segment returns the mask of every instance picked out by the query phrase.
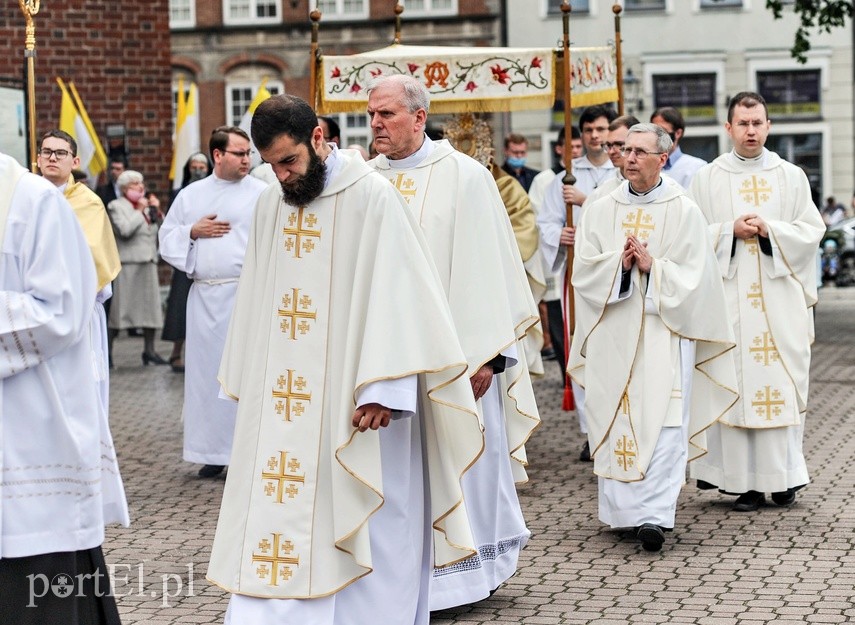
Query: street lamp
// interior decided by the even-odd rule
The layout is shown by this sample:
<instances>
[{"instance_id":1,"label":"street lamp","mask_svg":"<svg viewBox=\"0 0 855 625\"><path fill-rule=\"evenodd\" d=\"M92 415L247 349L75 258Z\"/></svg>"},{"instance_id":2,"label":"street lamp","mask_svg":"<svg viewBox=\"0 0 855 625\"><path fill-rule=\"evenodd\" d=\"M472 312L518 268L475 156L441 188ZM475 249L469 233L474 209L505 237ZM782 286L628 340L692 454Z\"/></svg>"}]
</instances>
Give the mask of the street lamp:
<instances>
[{"instance_id":1,"label":"street lamp","mask_svg":"<svg viewBox=\"0 0 855 625\"><path fill-rule=\"evenodd\" d=\"M626 93L627 111L630 115L641 111L644 107L644 103L641 90L641 81L633 72L632 68L627 68L626 73L623 79L624 88Z\"/></svg>"}]
</instances>

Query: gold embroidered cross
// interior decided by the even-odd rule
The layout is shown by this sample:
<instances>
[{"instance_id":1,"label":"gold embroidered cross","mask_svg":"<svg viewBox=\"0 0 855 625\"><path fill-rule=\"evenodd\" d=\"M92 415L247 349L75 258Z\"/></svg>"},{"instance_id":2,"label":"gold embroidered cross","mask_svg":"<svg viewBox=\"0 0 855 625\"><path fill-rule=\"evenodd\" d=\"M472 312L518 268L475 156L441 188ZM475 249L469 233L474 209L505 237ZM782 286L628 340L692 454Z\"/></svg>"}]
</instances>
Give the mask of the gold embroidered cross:
<instances>
[{"instance_id":1,"label":"gold embroidered cross","mask_svg":"<svg viewBox=\"0 0 855 625\"><path fill-rule=\"evenodd\" d=\"M301 377L293 378L293 370L287 370L287 376L280 375L277 381L277 389L272 389L272 396L278 400L275 406L276 413L284 416L285 421L291 422L292 413L295 416L301 416L304 411L303 401L311 402L311 393L305 393L299 392L305 388L305 380Z\"/></svg>"},{"instance_id":2,"label":"gold embroidered cross","mask_svg":"<svg viewBox=\"0 0 855 625\"><path fill-rule=\"evenodd\" d=\"M627 236L631 235L643 240L648 239L651 233L655 228L651 215L638 208L635 215L628 215L627 220L620 225L624 228L624 234Z\"/></svg>"},{"instance_id":3,"label":"gold embroidered cross","mask_svg":"<svg viewBox=\"0 0 855 625\"><path fill-rule=\"evenodd\" d=\"M765 366L769 366L771 362L776 362L780 358L774 342L771 336L770 332L764 332L761 336L755 337L753 341L753 347L749 347L749 352L754 354L755 363L761 363Z\"/></svg>"},{"instance_id":4,"label":"gold embroidered cross","mask_svg":"<svg viewBox=\"0 0 855 625\"><path fill-rule=\"evenodd\" d=\"M759 244L756 239L752 238L745 241L745 243L748 253L754 256L757 256L759 252Z\"/></svg>"},{"instance_id":5,"label":"gold embroidered cross","mask_svg":"<svg viewBox=\"0 0 855 625\"><path fill-rule=\"evenodd\" d=\"M306 319L316 320L316 312L309 312L308 309L311 305L312 301L307 295L300 296L300 289L292 288L292 295L284 295L282 299L282 307L278 309L278 315L283 318L280 328L283 333L290 333L290 340L296 340L296 333L298 329L304 336L312 327L307 323ZM298 319L300 319L300 325L296 324Z\"/></svg>"},{"instance_id":6,"label":"gold embroidered cross","mask_svg":"<svg viewBox=\"0 0 855 625\"><path fill-rule=\"evenodd\" d=\"M286 251L294 251L294 258L301 258L301 252L310 253L314 248L315 243L312 238L320 239L321 230L311 230L317 222L317 217L313 214L307 214L304 224L304 214L305 208L300 207L297 213L291 213L288 218L288 226L282 229L285 237L285 247Z\"/></svg>"},{"instance_id":7,"label":"gold embroidered cross","mask_svg":"<svg viewBox=\"0 0 855 625\"><path fill-rule=\"evenodd\" d=\"M411 198L417 194L417 190L413 188L416 182L411 178L404 179L405 173L398 173L393 183L399 192L409 204Z\"/></svg>"},{"instance_id":8,"label":"gold embroidered cross","mask_svg":"<svg viewBox=\"0 0 855 625\"><path fill-rule=\"evenodd\" d=\"M765 305L762 290L760 283L753 283L747 296L748 300L753 308L765 312Z\"/></svg>"},{"instance_id":9,"label":"gold embroidered cross","mask_svg":"<svg viewBox=\"0 0 855 625\"><path fill-rule=\"evenodd\" d=\"M273 533L273 544L266 538L259 542L258 547L261 553L252 553L252 564L262 563L256 570L257 577L266 581L269 577L268 585L278 586L280 576L285 582L291 578L292 572L289 565L299 565L299 557L289 557L294 548L290 541L285 541L280 544L281 534Z\"/></svg>"},{"instance_id":10,"label":"gold embroidered cross","mask_svg":"<svg viewBox=\"0 0 855 625\"><path fill-rule=\"evenodd\" d=\"M785 402L781 397L779 390L771 390L770 386L765 386L763 390L756 391L755 399L751 402L758 416L764 417L766 421L771 421L774 416L780 416L781 412L781 406L785 406Z\"/></svg>"},{"instance_id":11,"label":"gold embroidered cross","mask_svg":"<svg viewBox=\"0 0 855 625\"><path fill-rule=\"evenodd\" d=\"M623 470L626 471L634 465L634 458L636 457L636 453L634 450L634 445L633 441L629 440L625 434L622 438L618 440L615 452L618 461L618 465L622 465Z\"/></svg>"},{"instance_id":12,"label":"gold embroidered cross","mask_svg":"<svg viewBox=\"0 0 855 625\"><path fill-rule=\"evenodd\" d=\"M287 495L289 499L293 499L295 495L299 493L296 483L305 484L305 473L297 476L294 472L299 466L299 462L292 458L286 463L287 452L279 450L279 458L271 457L267 465L269 471L262 471L262 480L266 480L264 488L265 496L275 495L276 503L283 503L283 496ZM288 474L287 469L293 472ZM288 489L284 488L288 483Z\"/></svg>"},{"instance_id":13,"label":"gold embroidered cross","mask_svg":"<svg viewBox=\"0 0 855 625\"><path fill-rule=\"evenodd\" d=\"M755 175L751 175L751 180L746 180L742 183L742 187L739 192L745 201L755 206L759 206L767 201L773 190L764 178L759 178Z\"/></svg>"}]
</instances>

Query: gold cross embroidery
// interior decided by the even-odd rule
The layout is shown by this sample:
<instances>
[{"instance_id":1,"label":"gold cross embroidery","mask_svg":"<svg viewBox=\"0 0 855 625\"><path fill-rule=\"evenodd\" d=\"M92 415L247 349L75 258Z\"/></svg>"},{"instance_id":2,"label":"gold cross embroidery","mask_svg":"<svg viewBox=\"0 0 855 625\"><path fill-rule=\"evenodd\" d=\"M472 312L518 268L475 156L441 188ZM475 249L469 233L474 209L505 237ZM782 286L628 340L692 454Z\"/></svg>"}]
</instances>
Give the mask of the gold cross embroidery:
<instances>
[{"instance_id":1,"label":"gold cross embroidery","mask_svg":"<svg viewBox=\"0 0 855 625\"><path fill-rule=\"evenodd\" d=\"M753 308L765 312L765 305L762 290L760 283L753 283L747 296L748 300Z\"/></svg>"},{"instance_id":2,"label":"gold cross embroidery","mask_svg":"<svg viewBox=\"0 0 855 625\"><path fill-rule=\"evenodd\" d=\"M763 366L769 366L771 362L776 362L780 358L774 342L771 336L770 332L764 332L761 336L755 337L753 341L753 347L749 347L749 352L754 354L755 362L763 364Z\"/></svg>"},{"instance_id":3,"label":"gold cross embroidery","mask_svg":"<svg viewBox=\"0 0 855 625\"><path fill-rule=\"evenodd\" d=\"M633 441L629 440L627 436L623 435L622 439L618 440L615 452L617 457L618 465L622 465L623 470L626 471L634 465L634 458L636 457L636 453L634 450L634 445Z\"/></svg>"},{"instance_id":4,"label":"gold cross embroidery","mask_svg":"<svg viewBox=\"0 0 855 625\"><path fill-rule=\"evenodd\" d=\"M282 299L282 308L278 309L278 315L283 318L280 328L283 333L290 333L290 340L296 340L296 333L298 329L303 336L312 328L307 322L306 319L316 320L317 312L309 312L308 310L311 305L312 301L308 296L299 296L300 289L292 288L292 295L284 295ZM298 326L297 322L298 318L301 320Z\"/></svg>"},{"instance_id":5,"label":"gold cross embroidery","mask_svg":"<svg viewBox=\"0 0 855 625\"><path fill-rule=\"evenodd\" d=\"M282 229L285 236L285 249L290 252L294 251L294 258L301 258L301 252L310 253L314 248L315 243L310 239L315 238L320 239L321 234L321 230L311 230L317 222L317 217L313 214L307 214L304 224L304 214L305 208L300 207L297 213L291 213L288 218L288 226Z\"/></svg>"},{"instance_id":6,"label":"gold cross embroidery","mask_svg":"<svg viewBox=\"0 0 855 625\"><path fill-rule=\"evenodd\" d=\"M266 538L260 541L258 547L261 553L252 553L252 564L261 563L256 570L256 574L260 579L267 580L269 585L278 586L280 576L285 582L291 578L292 572L289 565L299 565L299 557L289 557L294 548L290 541L285 541L280 544L281 534L273 533L273 544Z\"/></svg>"},{"instance_id":7,"label":"gold cross embroidery","mask_svg":"<svg viewBox=\"0 0 855 625\"><path fill-rule=\"evenodd\" d=\"M294 473L300 466L299 460L292 458L286 463L287 452L280 450L278 459L274 456L269 459L267 465L269 471L262 471L262 480L267 480L264 487L265 495L270 496L275 494L276 502L283 503L283 496L287 495L289 499L293 499L299 490L295 483L304 484L305 480L305 473L298 475ZM288 488L284 487L288 482Z\"/></svg>"},{"instance_id":8,"label":"gold cross embroidery","mask_svg":"<svg viewBox=\"0 0 855 625\"><path fill-rule=\"evenodd\" d=\"M627 220L621 224L624 229L624 233L627 237L631 235L644 240L648 239L651 233L655 228L652 217L649 213L645 213L641 208L637 208L635 215L628 215Z\"/></svg>"},{"instance_id":9,"label":"gold cross embroidery","mask_svg":"<svg viewBox=\"0 0 855 625\"><path fill-rule=\"evenodd\" d=\"M306 383L302 377L293 378L294 370L287 370L287 377L280 375L277 381L277 389L272 389L272 396L278 400L275 406L276 413L284 416L285 421L291 422L292 413L295 416L301 416L304 411L303 401L311 402L311 392L303 393Z\"/></svg>"},{"instance_id":10,"label":"gold cross embroidery","mask_svg":"<svg viewBox=\"0 0 855 625\"><path fill-rule=\"evenodd\" d=\"M767 181L763 178L758 179L756 175L752 175L750 180L745 180L739 192L745 201L755 206L759 206L768 200L773 190L769 185Z\"/></svg>"},{"instance_id":11,"label":"gold cross embroidery","mask_svg":"<svg viewBox=\"0 0 855 625\"><path fill-rule=\"evenodd\" d=\"M411 198L417 194L417 189L413 188L416 182L411 178L404 179L405 173L398 173L393 183L396 188L399 192L409 204Z\"/></svg>"},{"instance_id":12,"label":"gold cross embroidery","mask_svg":"<svg viewBox=\"0 0 855 625\"><path fill-rule=\"evenodd\" d=\"M770 386L765 386L764 390L760 390L756 392L752 405L755 409L757 415L764 418L768 421L772 420L774 416L780 416L781 412L781 406L785 406L785 402L781 397L779 390L771 390Z\"/></svg>"}]
</instances>

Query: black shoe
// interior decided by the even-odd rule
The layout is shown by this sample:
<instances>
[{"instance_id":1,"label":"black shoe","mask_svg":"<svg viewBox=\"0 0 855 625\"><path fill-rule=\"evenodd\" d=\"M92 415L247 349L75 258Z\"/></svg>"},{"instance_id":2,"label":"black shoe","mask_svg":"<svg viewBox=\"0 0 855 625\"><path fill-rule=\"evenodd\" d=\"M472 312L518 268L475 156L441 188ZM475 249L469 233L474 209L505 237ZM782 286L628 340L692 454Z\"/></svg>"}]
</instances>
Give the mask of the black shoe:
<instances>
[{"instance_id":1,"label":"black shoe","mask_svg":"<svg viewBox=\"0 0 855 625\"><path fill-rule=\"evenodd\" d=\"M185 373L185 366L183 360L181 356L172 356L168 361L170 365L173 372L178 373Z\"/></svg>"},{"instance_id":2,"label":"black shoe","mask_svg":"<svg viewBox=\"0 0 855 625\"><path fill-rule=\"evenodd\" d=\"M713 484L703 480L698 479L696 482L698 490L710 490L718 488Z\"/></svg>"},{"instance_id":3,"label":"black shoe","mask_svg":"<svg viewBox=\"0 0 855 625\"><path fill-rule=\"evenodd\" d=\"M796 488L790 488L785 491L772 493L771 497L774 503L780 506L788 506L794 503L796 499Z\"/></svg>"},{"instance_id":4,"label":"black shoe","mask_svg":"<svg viewBox=\"0 0 855 625\"><path fill-rule=\"evenodd\" d=\"M147 366L149 364L161 365L165 365L169 364L168 362L155 352L142 352L142 361L144 366Z\"/></svg>"},{"instance_id":5,"label":"black shoe","mask_svg":"<svg viewBox=\"0 0 855 625\"><path fill-rule=\"evenodd\" d=\"M761 492L751 490L739 495L732 508L734 511L745 512L752 512L758 510L761 505L765 502L765 495Z\"/></svg>"},{"instance_id":6,"label":"black shoe","mask_svg":"<svg viewBox=\"0 0 855 625\"><path fill-rule=\"evenodd\" d=\"M645 523L638 528L636 535L638 539L641 543L644 550L652 552L660 551L665 539L664 530L660 527L651 523Z\"/></svg>"},{"instance_id":7,"label":"black shoe","mask_svg":"<svg viewBox=\"0 0 855 625\"><path fill-rule=\"evenodd\" d=\"M543 361L549 361L556 360L557 356L553 348L549 348L541 351L541 356Z\"/></svg>"},{"instance_id":8,"label":"black shoe","mask_svg":"<svg viewBox=\"0 0 855 625\"><path fill-rule=\"evenodd\" d=\"M217 476L225 470L225 465L205 465L198 471L198 476L201 478L212 478Z\"/></svg>"},{"instance_id":9,"label":"black shoe","mask_svg":"<svg viewBox=\"0 0 855 625\"><path fill-rule=\"evenodd\" d=\"M591 457L590 452L589 443L586 441L581 451L579 456L579 460L585 462L591 461Z\"/></svg>"}]
</instances>

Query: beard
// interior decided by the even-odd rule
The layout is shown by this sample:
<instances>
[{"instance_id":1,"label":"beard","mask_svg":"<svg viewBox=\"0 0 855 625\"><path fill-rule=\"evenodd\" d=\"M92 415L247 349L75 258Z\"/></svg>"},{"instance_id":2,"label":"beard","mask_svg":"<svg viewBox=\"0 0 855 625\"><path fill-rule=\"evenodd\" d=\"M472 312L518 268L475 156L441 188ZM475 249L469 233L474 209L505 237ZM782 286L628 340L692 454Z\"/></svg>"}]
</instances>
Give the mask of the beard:
<instances>
[{"instance_id":1,"label":"beard","mask_svg":"<svg viewBox=\"0 0 855 625\"><path fill-rule=\"evenodd\" d=\"M326 166L314 150L311 145L307 145L309 156L309 161L306 172L293 182L280 183L284 201L290 205L298 207L307 205L319 196L324 189Z\"/></svg>"}]
</instances>

